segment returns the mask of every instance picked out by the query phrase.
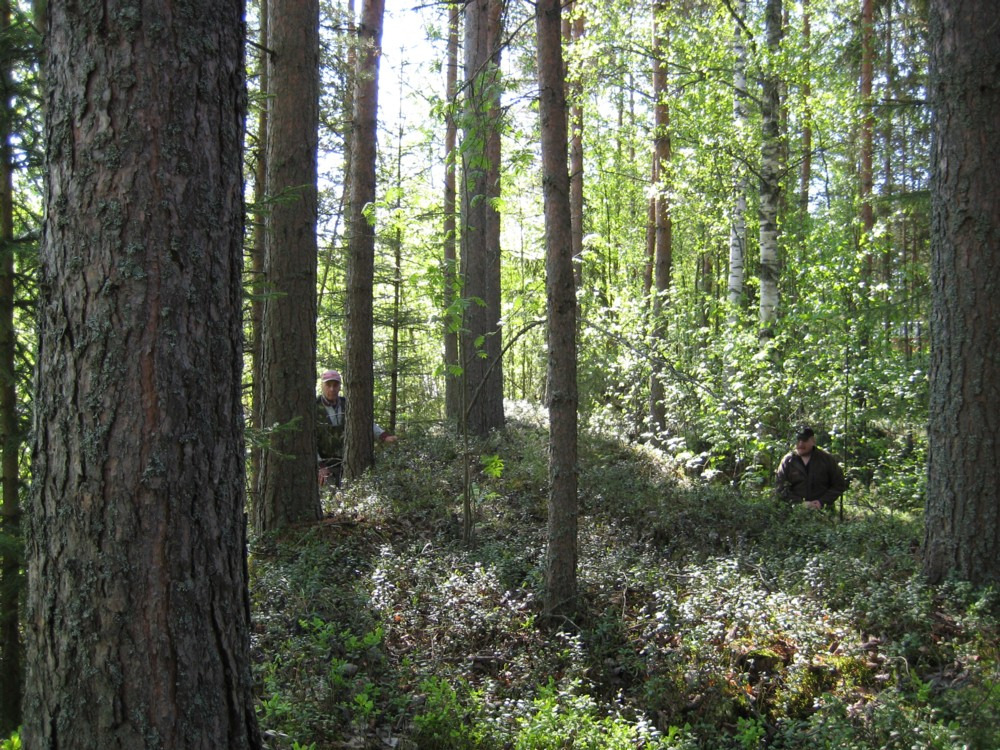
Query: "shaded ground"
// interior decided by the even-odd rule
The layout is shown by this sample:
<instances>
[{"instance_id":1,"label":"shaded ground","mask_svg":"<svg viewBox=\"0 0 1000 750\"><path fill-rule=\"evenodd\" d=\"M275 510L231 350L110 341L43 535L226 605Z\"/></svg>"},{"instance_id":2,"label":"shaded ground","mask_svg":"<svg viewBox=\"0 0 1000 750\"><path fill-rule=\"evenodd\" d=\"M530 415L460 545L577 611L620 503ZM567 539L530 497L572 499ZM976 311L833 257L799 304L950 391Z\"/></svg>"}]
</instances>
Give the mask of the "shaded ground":
<instances>
[{"instance_id":1,"label":"shaded ground","mask_svg":"<svg viewBox=\"0 0 1000 750\"><path fill-rule=\"evenodd\" d=\"M589 436L581 442L580 605L578 617L554 623L540 620L546 508L546 433L525 421L476 446L472 459L475 547L462 545L463 458L452 439L432 432L413 434L382 454L375 474L328 501L324 522L253 543L251 564L255 669L262 725L271 748L631 748L1000 747L1000 672L997 649L998 595L954 584L931 589L919 579L919 521L871 506L869 497L853 492L842 521L824 514L779 507L767 496L739 495L729 487L687 481L663 454Z\"/></svg>"}]
</instances>

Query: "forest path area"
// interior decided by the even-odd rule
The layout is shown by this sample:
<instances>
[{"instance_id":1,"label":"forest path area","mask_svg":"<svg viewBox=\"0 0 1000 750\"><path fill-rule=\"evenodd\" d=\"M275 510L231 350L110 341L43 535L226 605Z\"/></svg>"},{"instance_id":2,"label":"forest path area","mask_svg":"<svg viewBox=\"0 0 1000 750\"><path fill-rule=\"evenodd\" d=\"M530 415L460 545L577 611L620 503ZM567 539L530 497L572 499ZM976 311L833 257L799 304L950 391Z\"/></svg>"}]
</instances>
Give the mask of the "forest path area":
<instances>
[{"instance_id":1,"label":"forest path area","mask_svg":"<svg viewBox=\"0 0 1000 750\"><path fill-rule=\"evenodd\" d=\"M250 545L254 667L262 727L271 748L753 748L1000 747L1000 661L997 648L1000 596L956 583L931 588L920 578L920 513L890 512L857 488L849 491L843 518L777 505L765 488L751 493L684 477L683 466L654 450L581 433L578 615L555 623L542 618L547 488L547 433L541 425L520 421L474 446L470 459L476 543L463 544L464 456L456 439L432 430L410 434L380 454L375 472L327 500L324 520Z\"/></svg>"}]
</instances>

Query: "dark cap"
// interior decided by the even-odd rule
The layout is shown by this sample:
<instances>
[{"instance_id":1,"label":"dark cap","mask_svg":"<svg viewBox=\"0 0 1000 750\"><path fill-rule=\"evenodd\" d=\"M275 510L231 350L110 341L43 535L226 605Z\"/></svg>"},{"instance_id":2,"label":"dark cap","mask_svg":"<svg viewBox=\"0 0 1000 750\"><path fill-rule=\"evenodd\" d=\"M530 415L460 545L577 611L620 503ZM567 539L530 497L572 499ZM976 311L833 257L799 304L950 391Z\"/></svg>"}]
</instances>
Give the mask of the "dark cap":
<instances>
[{"instance_id":1,"label":"dark cap","mask_svg":"<svg viewBox=\"0 0 1000 750\"><path fill-rule=\"evenodd\" d=\"M796 441L805 441L813 437L815 433L813 429L806 425L799 425L796 430Z\"/></svg>"}]
</instances>

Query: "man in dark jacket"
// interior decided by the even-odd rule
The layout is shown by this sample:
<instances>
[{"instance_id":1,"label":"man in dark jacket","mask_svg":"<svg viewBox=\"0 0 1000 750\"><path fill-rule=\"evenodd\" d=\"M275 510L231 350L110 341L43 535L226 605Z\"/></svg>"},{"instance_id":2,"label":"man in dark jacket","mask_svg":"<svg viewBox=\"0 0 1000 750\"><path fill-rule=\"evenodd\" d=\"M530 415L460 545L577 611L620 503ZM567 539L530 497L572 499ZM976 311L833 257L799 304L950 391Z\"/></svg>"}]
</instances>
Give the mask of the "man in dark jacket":
<instances>
[{"instance_id":1,"label":"man in dark jacket","mask_svg":"<svg viewBox=\"0 0 1000 750\"><path fill-rule=\"evenodd\" d=\"M804 426L797 431L795 448L783 458L776 474L776 487L778 496L791 503L801 503L812 509L832 508L836 500L846 489L846 482L840 466L830 454L816 447L814 431L810 427Z\"/></svg>"}]
</instances>

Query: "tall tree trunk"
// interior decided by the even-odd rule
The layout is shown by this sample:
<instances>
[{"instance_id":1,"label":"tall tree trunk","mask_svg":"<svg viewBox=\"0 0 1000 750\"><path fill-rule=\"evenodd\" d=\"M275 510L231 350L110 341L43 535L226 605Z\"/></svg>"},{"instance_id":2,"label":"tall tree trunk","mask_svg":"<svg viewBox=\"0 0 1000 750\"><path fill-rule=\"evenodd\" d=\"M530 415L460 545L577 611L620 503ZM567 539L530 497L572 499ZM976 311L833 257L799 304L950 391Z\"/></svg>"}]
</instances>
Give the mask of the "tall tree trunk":
<instances>
[{"instance_id":1,"label":"tall tree trunk","mask_svg":"<svg viewBox=\"0 0 1000 750\"><path fill-rule=\"evenodd\" d=\"M762 114L762 155L760 189L760 266L759 334L762 344L774 335L773 326L777 317L779 268L778 253L778 218L781 196L781 182L780 101L780 82L777 62L782 40L782 0L766 0L765 21L768 58L764 75L761 104Z\"/></svg>"},{"instance_id":2,"label":"tall tree trunk","mask_svg":"<svg viewBox=\"0 0 1000 750\"><path fill-rule=\"evenodd\" d=\"M242 32L243 4L237 0L191 0L177 16L169 5L146 5L141 16L126 14L132 5L55 3L49 6L46 118L46 220L40 257L41 292L29 570L24 745L30 748L239 748L260 748L249 665L249 607L245 551L241 288L243 232L242 136L246 102ZM132 25L112 22L128 16Z\"/></svg>"},{"instance_id":3,"label":"tall tree trunk","mask_svg":"<svg viewBox=\"0 0 1000 750\"><path fill-rule=\"evenodd\" d=\"M351 235L350 217L351 197L350 193L353 170L353 147L355 128L355 91L357 83L357 53L361 41L357 34L355 0L347 0L347 35L349 40L347 49L346 82L344 90L343 115L345 128L344 137L344 163L342 204L347 207L347 217L345 221L345 233L349 239Z\"/></svg>"},{"instance_id":4,"label":"tall tree trunk","mask_svg":"<svg viewBox=\"0 0 1000 750\"><path fill-rule=\"evenodd\" d=\"M892 243L882 243L882 255L878 283L884 286L884 291L879 291L882 313L882 341L886 342L892 334L892 330L898 309L890 300L893 286L894 266L899 247L894 247ZM892 118L884 117L880 125L880 134L883 146L882 171L883 193L888 200L895 199L896 183L894 172L894 160L896 153L893 144L894 124ZM885 36L881 47L887 51L884 62L883 79L884 90L887 97L894 97L897 86L897 66L892 53L895 45L893 9L890 2L884 13ZM890 220L893 233L899 237L899 246L905 248L906 229L899 218L894 217Z\"/></svg>"},{"instance_id":5,"label":"tall tree trunk","mask_svg":"<svg viewBox=\"0 0 1000 750\"><path fill-rule=\"evenodd\" d=\"M646 210L645 243L645 262L643 272L643 298L647 300L652 292L656 251L656 236L657 199L655 195L651 195L647 202ZM654 146L650 176L650 184L655 191L659 181L660 169Z\"/></svg>"},{"instance_id":6,"label":"tall tree trunk","mask_svg":"<svg viewBox=\"0 0 1000 750\"><path fill-rule=\"evenodd\" d=\"M402 318L403 291L402 266L402 230L397 227L393 241L394 266L393 283L393 305L389 376L390 380L387 428L389 432L394 434L397 430L399 406L400 362L400 329L403 323Z\"/></svg>"},{"instance_id":7,"label":"tall tree trunk","mask_svg":"<svg viewBox=\"0 0 1000 750\"><path fill-rule=\"evenodd\" d=\"M583 275L584 158L583 139L584 120L582 70L577 70L574 74L569 74L567 65L567 86L569 109L570 204L572 253L575 284L577 288L581 288L584 280ZM563 36L567 44L575 45L583 39L585 27L584 10L578 7L575 0L569 0L562 22Z\"/></svg>"},{"instance_id":8,"label":"tall tree trunk","mask_svg":"<svg viewBox=\"0 0 1000 750\"><path fill-rule=\"evenodd\" d=\"M549 616L571 614L576 607L577 527L578 508L577 421L576 301L572 259L570 181L567 163L567 118L560 27L560 0L542 0L536 4L537 47L544 204L546 235L546 277L548 328L548 402L550 426L549 454L548 543L546 560L545 611Z\"/></svg>"},{"instance_id":9,"label":"tall tree trunk","mask_svg":"<svg viewBox=\"0 0 1000 750\"><path fill-rule=\"evenodd\" d=\"M863 259L861 271L861 283L857 300L858 307L852 314L857 320L858 340L855 347L863 361L871 356L870 349L874 325L872 310L874 300L871 294L874 281L873 240L874 215L872 203L873 173L874 122L872 93L873 88L874 34L874 0L862 0L861 27L861 67L859 77L859 85L862 111L860 132L859 161L860 235L858 239ZM856 391L855 401L861 414L859 428L862 434L867 431L867 418L865 411L867 392L859 387Z\"/></svg>"},{"instance_id":10,"label":"tall tree trunk","mask_svg":"<svg viewBox=\"0 0 1000 750\"><path fill-rule=\"evenodd\" d=\"M731 307L730 320L735 321L744 302L745 269L746 249L746 217L748 184L745 167L737 161L736 168L737 172L734 189L735 197L730 230L729 251L728 299ZM746 75L747 53L744 27L747 9L747 0L742 0L738 3L733 46L735 58L733 116L737 131L742 133L749 119L747 104L748 95Z\"/></svg>"},{"instance_id":11,"label":"tall tree trunk","mask_svg":"<svg viewBox=\"0 0 1000 750\"><path fill-rule=\"evenodd\" d=\"M810 0L802 0L802 28L803 42L805 49L805 75L802 85L803 111L802 140L802 153L800 169L799 196L798 200L800 213L803 221L809 215L810 185L812 178L812 145L811 68L810 62L812 53L811 32L811 19Z\"/></svg>"},{"instance_id":12,"label":"tall tree trunk","mask_svg":"<svg viewBox=\"0 0 1000 750\"><path fill-rule=\"evenodd\" d=\"M350 398L345 430L345 468L347 477L357 477L374 464L374 439L372 427L374 416L373 313L375 227L365 214L366 207L374 203L376 196L376 171L378 76L385 1L381 0L364 0L359 28L360 45L355 80L355 104L352 158L350 224L351 232L347 262L347 302L346 376Z\"/></svg>"},{"instance_id":13,"label":"tall tree trunk","mask_svg":"<svg viewBox=\"0 0 1000 750\"><path fill-rule=\"evenodd\" d=\"M873 100L874 46L874 0L862 0L861 35L861 49L862 55L860 81L860 92L862 111L860 157L860 185L862 240L866 244L871 241L871 231L874 225L874 217L872 203L873 174L874 122ZM872 257L870 249L865 251L867 283L871 281L872 265Z\"/></svg>"},{"instance_id":14,"label":"tall tree trunk","mask_svg":"<svg viewBox=\"0 0 1000 750\"><path fill-rule=\"evenodd\" d=\"M263 283L266 234L266 183L267 177L266 142L268 126L268 63L265 50L269 49L267 25L267 0L260 0L260 32L259 91L257 141L254 155L256 160L254 172L254 200L256 205L250 253L251 267L251 288L254 294L250 306L251 319L250 354L251 376L251 412L250 423L253 429L260 431L264 425L261 413L263 374L262 354L264 309L263 296L266 290ZM253 509L261 506L256 493L261 471L263 449L255 443L250 450L250 474L248 485L252 490L249 505Z\"/></svg>"},{"instance_id":15,"label":"tall tree trunk","mask_svg":"<svg viewBox=\"0 0 1000 750\"><path fill-rule=\"evenodd\" d=\"M926 506L924 572L935 583L953 574L977 584L1000 583L1000 439L994 422L1000 411L1000 361L996 354L996 332L1000 327L1000 306L995 303L1000 270L1000 191L996 179L996 165L1000 159L1000 94L994 75L1000 67L1000 37L987 19L996 18L992 0L931 0L931 61L930 94L935 120L935 143L932 162L932 267L933 303L931 326L932 345L929 438L929 470Z\"/></svg>"},{"instance_id":16,"label":"tall tree trunk","mask_svg":"<svg viewBox=\"0 0 1000 750\"><path fill-rule=\"evenodd\" d=\"M700 293L697 303L697 318L699 327L707 328L710 322L710 313L716 299L715 260L713 251L704 251L699 254L696 263L695 289Z\"/></svg>"},{"instance_id":17,"label":"tall tree trunk","mask_svg":"<svg viewBox=\"0 0 1000 750\"><path fill-rule=\"evenodd\" d=\"M653 4L653 80L655 129L654 134L654 159L659 178L655 185L655 251L653 269L655 291L652 302L652 336L654 344L665 343L667 334L665 311L669 291L672 257L672 222L668 197L671 174L669 167L671 156L670 123L669 118L667 56L669 51L668 33L665 27L668 7L668 0L655 0ZM665 409L662 364L654 364L650 382L650 422L654 433L661 434L665 428ZM656 357L655 362L662 362L663 357Z\"/></svg>"},{"instance_id":18,"label":"tall tree trunk","mask_svg":"<svg viewBox=\"0 0 1000 750\"><path fill-rule=\"evenodd\" d=\"M484 435L504 426L500 275L501 266L500 217L494 202L500 197L500 49L502 0L471 0L465 8L466 147L463 151L462 230L461 234L462 254L463 297L475 300L465 308L461 348L462 367L464 374L464 404L467 428L474 434Z\"/></svg>"},{"instance_id":19,"label":"tall tree trunk","mask_svg":"<svg viewBox=\"0 0 1000 750\"><path fill-rule=\"evenodd\" d=\"M390 388L388 410L388 432L395 433L397 426L400 366L400 328L402 324L402 299L403 285L402 252L403 232L398 223L393 234L392 246L394 259L393 268L393 302L389 376L390 380ZM401 64L398 114L399 120L396 149L396 181L397 195L395 203L395 211L400 212L402 208L402 159L404 128L403 111L403 81L405 77L405 62Z\"/></svg>"},{"instance_id":20,"label":"tall tree trunk","mask_svg":"<svg viewBox=\"0 0 1000 750\"><path fill-rule=\"evenodd\" d=\"M449 6L446 76L446 96L448 104L446 111L445 132L444 219L443 273L445 318L444 325L445 403L446 418L457 423L461 418L462 407L461 378L457 370L461 370L458 331L459 326L453 306L458 292L456 288L458 261L457 257L456 186L458 155L456 148L458 128L454 113L458 94L458 71L459 25L461 18L461 2L453 0Z\"/></svg>"},{"instance_id":21,"label":"tall tree trunk","mask_svg":"<svg viewBox=\"0 0 1000 750\"><path fill-rule=\"evenodd\" d=\"M269 108L267 140L267 194L271 202L265 238L264 280L270 293L263 310L261 413L263 424L284 426L272 435L272 447L263 454L254 524L260 532L321 517L316 469L315 396L317 169L319 86L319 9L317 0L269 0Z\"/></svg>"},{"instance_id":22,"label":"tall tree trunk","mask_svg":"<svg viewBox=\"0 0 1000 750\"><path fill-rule=\"evenodd\" d=\"M15 296L14 283L13 162L11 144L13 113L11 103L13 87L9 65L14 62L5 55L0 62L0 543L0 671L4 676L0 683L0 737L6 737L20 725L23 678L19 607L21 590L21 555L19 458L22 438L18 422L15 360L16 336L14 321ZM0 36L6 37L12 18L10 3L5 0L0 5Z\"/></svg>"}]
</instances>

